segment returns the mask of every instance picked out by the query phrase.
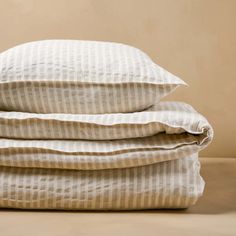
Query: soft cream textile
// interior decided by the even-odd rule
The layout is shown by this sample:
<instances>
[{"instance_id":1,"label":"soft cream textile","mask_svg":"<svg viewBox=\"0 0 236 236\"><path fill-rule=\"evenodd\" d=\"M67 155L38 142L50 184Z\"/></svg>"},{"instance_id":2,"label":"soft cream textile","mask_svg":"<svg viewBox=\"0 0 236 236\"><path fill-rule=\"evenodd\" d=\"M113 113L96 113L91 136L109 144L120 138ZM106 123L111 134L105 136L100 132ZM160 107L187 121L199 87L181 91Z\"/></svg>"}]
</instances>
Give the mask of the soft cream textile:
<instances>
[{"instance_id":1,"label":"soft cream textile","mask_svg":"<svg viewBox=\"0 0 236 236\"><path fill-rule=\"evenodd\" d=\"M185 83L153 62L145 53L131 46L115 43L73 40L45 40L19 45L0 54L0 207L29 209L114 210L165 208L185 208L193 205L203 193L204 183L199 172L198 152L205 148L213 139L213 130L207 120L189 105L181 102L159 102L163 97Z\"/></svg>"},{"instance_id":2,"label":"soft cream textile","mask_svg":"<svg viewBox=\"0 0 236 236\"><path fill-rule=\"evenodd\" d=\"M193 205L202 194L204 186L204 182L199 174L199 162L196 154L188 157L141 167L119 169L84 171L80 171L49 169L23 168L0 167L0 207L20 208L29 209L52 209L87 210L102 210L106 209L113 210L143 209L154 208L185 208Z\"/></svg>"},{"instance_id":3,"label":"soft cream textile","mask_svg":"<svg viewBox=\"0 0 236 236\"><path fill-rule=\"evenodd\" d=\"M183 103L171 102L163 102L147 111L128 114L119 114L83 116L57 115L57 122L53 115L41 115L44 119L34 119L40 115L29 115L17 117L17 113L9 114L7 119L6 113L2 113L1 118L5 115L5 119L0 118L0 123L5 122L0 127L4 137L4 131L8 132L10 137L0 139L0 165L5 166L28 167L69 169L82 169L86 170L136 167L185 157L198 152L207 146L212 139L213 132L211 127L205 118L198 113L189 105ZM39 137L41 130L44 134L43 139L47 133L51 139L57 135L61 138L67 138L68 136L80 138L80 140L52 140L40 139L42 140L8 139L18 137L27 138L30 133L32 138ZM79 124L83 124L83 128L79 129ZM30 122L27 117L33 117ZM91 128L94 124L96 128ZM38 123L42 125L37 127ZM110 137L115 140L109 140ZM44 131L48 129L48 133ZM54 121L56 125L54 128Z\"/></svg>"},{"instance_id":4,"label":"soft cream textile","mask_svg":"<svg viewBox=\"0 0 236 236\"><path fill-rule=\"evenodd\" d=\"M156 64L143 52L133 47L122 44L105 42L86 41L76 40L45 40L43 41L31 42L14 47L0 54L0 110L18 111L42 113L96 114L101 113L130 112L139 111L149 107L172 91L180 85L185 84L182 80L168 72Z\"/></svg>"},{"instance_id":5,"label":"soft cream textile","mask_svg":"<svg viewBox=\"0 0 236 236\"><path fill-rule=\"evenodd\" d=\"M190 105L180 102L160 102L159 104L155 105L144 111L132 113L119 113L94 115L84 114L77 115L71 114L40 114L16 112L0 112L0 137L22 139L75 139L98 140L106 140L119 139L136 138L150 136L163 132L170 134L175 134L187 132L193 134L200 134L208 131L210 128L209 124L205 118L194 110Z\"/></svg>"}]
</instances>

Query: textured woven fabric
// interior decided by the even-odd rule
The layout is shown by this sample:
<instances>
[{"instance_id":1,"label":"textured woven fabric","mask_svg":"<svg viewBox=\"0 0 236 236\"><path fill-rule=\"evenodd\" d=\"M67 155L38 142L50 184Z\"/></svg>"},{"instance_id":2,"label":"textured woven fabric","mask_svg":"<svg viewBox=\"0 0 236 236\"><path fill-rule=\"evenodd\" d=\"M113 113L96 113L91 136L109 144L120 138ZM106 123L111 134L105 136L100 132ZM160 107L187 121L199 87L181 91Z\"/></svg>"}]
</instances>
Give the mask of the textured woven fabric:
<instances>
[{"instance_id":1,"label":"textured woven fabric","mask_svg":"<svg viewBox=\"0 0 236 236\"><path fill-rule=\"evenodd\" d=\"M41 209L94 210L119 210L161 208L185 208L195 203L203 193L204 183L199 173L200 166L197 153L212 141L213 131L208 121L188 104L177 102L158 102L184 82L157 65L142 51L126 45L114 43L71 40L47 40L23 44L8 50L0 54L0 207L9 208Z\"/></svg>"},{"instance_id":2,"label":"textured woven fabric","mask_svg":"<svg viewBox=\"0 0 236 236\"><path fill-rule=\"evenodd\" d=\"M157 102L184 82L157 65L145 54L141 51L130 46L116 43L70 40L47 40L28 43L14 47L0 54L0 110L32 112L39 113L56 113L85 114L127 112L139 111L147 108Z\"/></svg>"},{"instance_id":3,"label":"textured woven fabric","mask_svg":"<svg viewBox=\"0 0 236 236\"><path fill-rule=\"evenodd\" d=\"M39 114L15 112L0 112L0 137L22 139L75 139L98 140L124 139L151 136L163 132L170 134L175 134L187 132L193 134L200 134L210 129L209 124L205 118L194 110L190 105L179 102L160 102L160 103L141 112L129 113L120 113L93 115L53 114Z\"/></svg>"},{"instance_id":4,"label":"textured woven fabric","mask_svg":"<svg viewBox=\"0 0 236 236\"><path fill-rule=\"evenodd\" d=\"M152 208L185 208L195 203L197 199L201 196L204 188L204 182L199 174L199 163L196 154L189 157L140 167L109 170L82 171L23 168L0 167L0 207L20 208L29 209L54 209L87 210L102 210L106 209L113 210L145 209Z\"/></svg>"},{"instance_id":5,"label":"textured woven fabric","mask_svg":"<svg viewBox=\"0 0 236 236\"><path fill-rule=\"evenodd\" d=\"M8 139L4 138L0 139L0 165L5 166L28 167L69 169L82 169L86 170L120 168L134 167L156 163L188 156L201 150L207 146L212 139L213 133L212 129L207 120L198 113L190 106L183 103L163 102L148 111L123 115L124 114L115 114L104 116L73 116L77 123L82 122L89 125L80 130L80 136L83 140L40 140ZM69 123L64 126L60 127L60 122L55 126L61 128L53 130L53 120L45 122L44 127L40 126L36 129L38 122L38 118L33 118L32 122L27 123L23 126L15 121L24 121L28 118L21 117L16 119L16 113L13 113L14 119L9 119L0 126L2 134L4 134L4 130L14 137L17 132L23 135L37 135L37 130L40 134L40 129L47 129L50 133L48 134L63 138L64 134L67 138L74 131L74 133L79 132L79 128L70 124L71 116L63 116L57 115L58 119ZM134 138L109 140L109 137L116 138L126 138L124 137L137 136L141 138ZM91 124L101 128L97 130L89 126ZM114 133L112 133L110 127L116 126ZM84 140L86 137L95 140ZM50 119L53 119L54 115L49 115ZM150 123L151 125L150 129L146 128ZM40 115L28 115L38 117ZM13 127L7 131L9 126ZM103 138L108 140L97 140Z\"/></svg>"}]
</instances>

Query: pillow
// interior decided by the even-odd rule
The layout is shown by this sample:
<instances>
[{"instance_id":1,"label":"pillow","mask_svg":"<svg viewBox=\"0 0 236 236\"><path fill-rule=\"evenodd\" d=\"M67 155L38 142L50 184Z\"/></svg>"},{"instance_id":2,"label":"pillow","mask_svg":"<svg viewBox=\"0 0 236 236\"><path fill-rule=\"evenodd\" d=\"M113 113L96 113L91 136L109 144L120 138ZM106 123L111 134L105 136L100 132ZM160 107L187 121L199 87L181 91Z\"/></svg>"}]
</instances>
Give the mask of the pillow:
<instances>
[{"instance_id":1,"label":"pillow","mask_svg":"<svg viewBox=\"0 0 236 236\"><path fill-rule=\"evenodd\" d=\"M14 47L0 54L0 110L5 110L41 113L95 114L104 113L131 112L143 110L149 107L171 92L180 85L185 84L182 80L168 72L154 63L145 53L133 47L117 43L73 40L45 40L43 41L31 42Z\"/></svg>"}]
</instances>

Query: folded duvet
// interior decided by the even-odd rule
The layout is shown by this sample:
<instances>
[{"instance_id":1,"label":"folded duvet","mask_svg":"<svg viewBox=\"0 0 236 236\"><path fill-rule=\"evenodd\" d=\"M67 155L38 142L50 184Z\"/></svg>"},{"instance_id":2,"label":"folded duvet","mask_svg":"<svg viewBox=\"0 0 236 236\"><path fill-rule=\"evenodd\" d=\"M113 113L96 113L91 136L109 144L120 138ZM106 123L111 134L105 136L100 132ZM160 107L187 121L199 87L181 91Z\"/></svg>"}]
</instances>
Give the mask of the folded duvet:
<instances>
[{"instance_id":1,"label":"folded duvet","mask_svg":"<svg viewBox=\"0 0 236 236\"><path fill-rule=\"evenodd\" d=\"M194 204L203 191L204 183L199 174L199 163L196 154L211 142L213 135L213 131L207 120L189 105L178 102L161 102L146 110L139 112L92 115L58 114L37 114L5 111L0 113L0 207L55 209L134 209L157 208L184 208Z\"/></svg>"}]
</instances>

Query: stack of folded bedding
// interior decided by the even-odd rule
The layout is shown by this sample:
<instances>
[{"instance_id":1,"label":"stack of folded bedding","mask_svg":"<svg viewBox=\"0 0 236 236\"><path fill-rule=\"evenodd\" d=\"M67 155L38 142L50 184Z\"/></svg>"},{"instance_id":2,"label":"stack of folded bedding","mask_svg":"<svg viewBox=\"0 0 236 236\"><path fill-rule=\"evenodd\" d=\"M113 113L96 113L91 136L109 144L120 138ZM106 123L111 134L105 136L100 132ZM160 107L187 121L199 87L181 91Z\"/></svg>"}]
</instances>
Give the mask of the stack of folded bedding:
<instances>
[{"instance_id":1,"label":"stack of folded bedding","mask_svg":"<svg viewBox=\"0 0 236 236\"><path fill-rule=\"evenodd\" d=\"M189 105L181 102L159 102L162 98L184 83L183 81L157 65L143 52L135 48L121 44L101 42L69 40L47 40L19 45L0 54L0 208L93 210L111 209L118 210L158 208L185 208L194 204L203 193L204 182L199 173L198 153L212 141L213 131L207 120Z\"/></svg>"}]
</instances>

